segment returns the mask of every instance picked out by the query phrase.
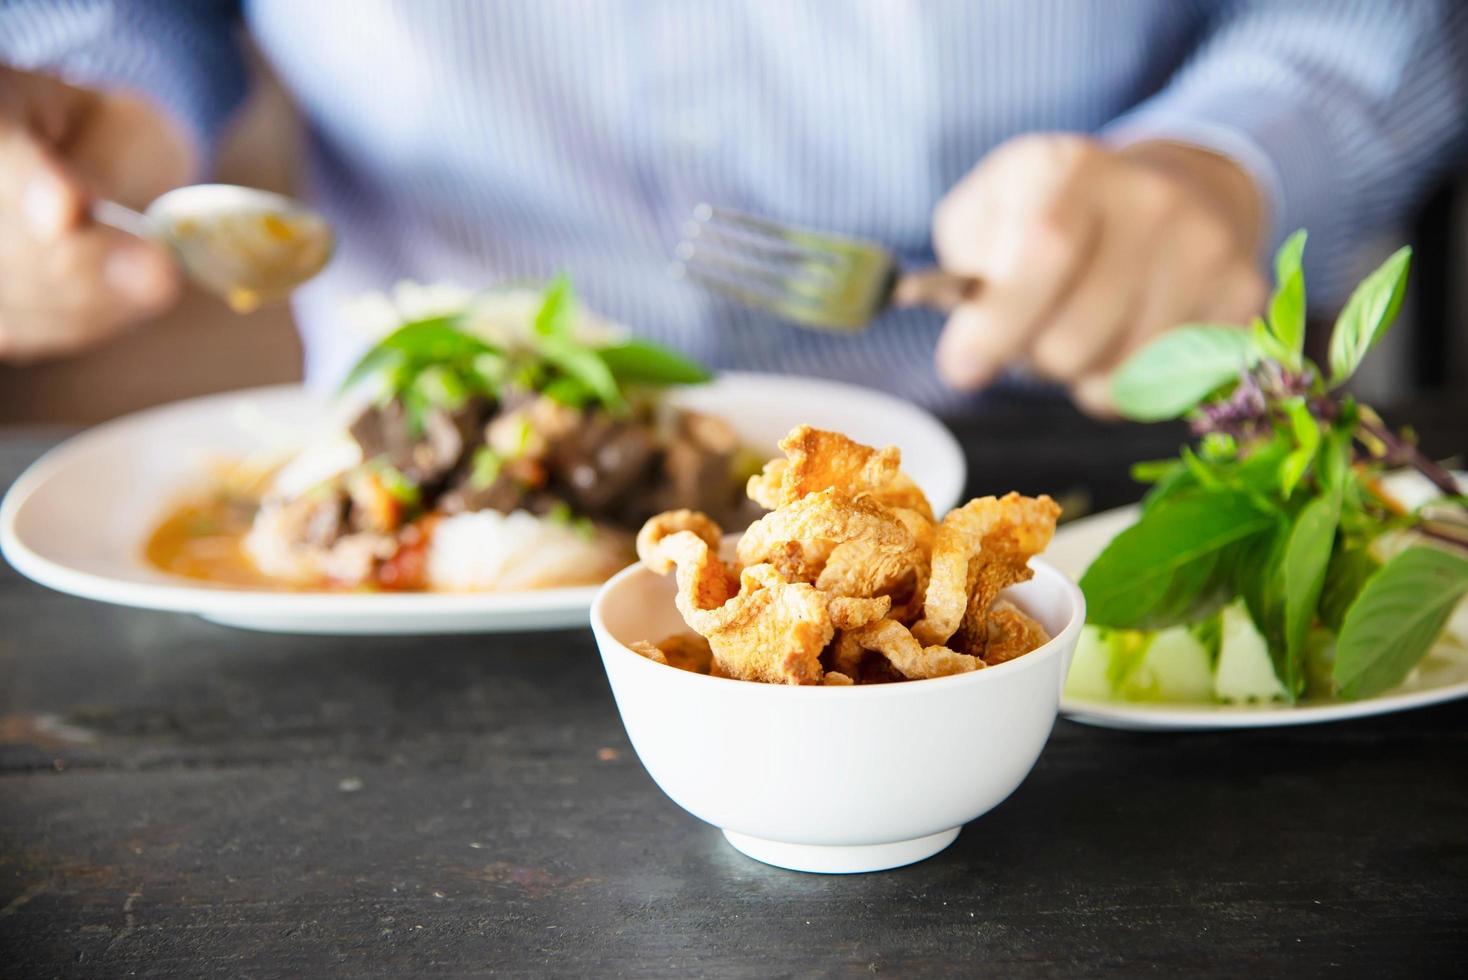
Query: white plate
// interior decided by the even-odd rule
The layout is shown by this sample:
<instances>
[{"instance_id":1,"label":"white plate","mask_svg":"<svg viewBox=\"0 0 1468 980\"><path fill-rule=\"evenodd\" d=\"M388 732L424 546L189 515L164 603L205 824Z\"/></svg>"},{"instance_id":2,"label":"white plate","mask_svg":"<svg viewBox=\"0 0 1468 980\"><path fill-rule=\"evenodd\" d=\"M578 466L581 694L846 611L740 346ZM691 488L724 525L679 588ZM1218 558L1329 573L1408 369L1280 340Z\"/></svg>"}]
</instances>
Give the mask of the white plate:
<instances>
[{"instance_id":1,"label":"white plate","mask_svg":"<svg viewBox=\"0 0 1468 980\"><path fill-rule=\"evenodd\" d=\"M1061 713L1075 721L1103 727L1130 730L1172 731L1300 725L1363 717L1421 707L1468 696L1468 649L1452 643L1439 643L1399 687L1372 698L1356 701L1329 701L1292 705L1167 704L1085 700L1063 695ZM1061 527L1043 557L1077 582L1090 563L1118 533L1134 523L1139 508L1130 506L1086 517ZM1387 477L1386 486L1409 507L1434 497L1433 487L1416 473L1406 472ZM1468 634L1468 605L1459 609L1449 628L1459 635Z\"/></svg>"},{"instance_id":2,"label":"white plate","mask_svg":"<svg viewBox=\"0 0 1468 980\"><path fill-rule=\"evenodd\" d=\"M156 570L143 559L143 542L171 503L208 482L207 465L279 444L280 434L298 439L323 417L325 404L297 386L281 386L195 399L138 413L82 433L43 456L16 481L0 506L0 550L14 568L39 583L81 597L135 607L193 613L213 621L251 629L307 633L372 634L483 632L585 626L595 586L478 594L417 593L340 594L262 591L211 586ZM800 422L837 430L867 444L900 446L905 467L941 512L956 503L965 483L965 458L951 433L929 413L892 397L843 384L805 378L729 373L710 384L679 390L677 402L727 418L745 442L774 453L777 440Z\"/></svg>"}]
</instances>

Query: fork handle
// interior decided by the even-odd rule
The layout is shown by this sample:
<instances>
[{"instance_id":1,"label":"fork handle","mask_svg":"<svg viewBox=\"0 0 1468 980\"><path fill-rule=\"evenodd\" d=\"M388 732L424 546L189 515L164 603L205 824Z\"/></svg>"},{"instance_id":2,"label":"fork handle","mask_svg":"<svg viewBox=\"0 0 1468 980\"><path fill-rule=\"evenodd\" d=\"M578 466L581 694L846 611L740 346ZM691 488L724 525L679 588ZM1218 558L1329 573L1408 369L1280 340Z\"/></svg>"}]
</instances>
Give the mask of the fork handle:
<instances>
[{"instance_id":1,"label":"fork handle","mask_svg":"<svg viewBox=\"0 0 1468 980\"><path fill-rule=\"evenodd\" d=\"M982 289L982 281L974 277L959 275L935 268L907 271L901 273L894 284L891 296L892 305L898 307L924 307L948 313L964 302L972 301Z\"/></svg>"}]
</instances>

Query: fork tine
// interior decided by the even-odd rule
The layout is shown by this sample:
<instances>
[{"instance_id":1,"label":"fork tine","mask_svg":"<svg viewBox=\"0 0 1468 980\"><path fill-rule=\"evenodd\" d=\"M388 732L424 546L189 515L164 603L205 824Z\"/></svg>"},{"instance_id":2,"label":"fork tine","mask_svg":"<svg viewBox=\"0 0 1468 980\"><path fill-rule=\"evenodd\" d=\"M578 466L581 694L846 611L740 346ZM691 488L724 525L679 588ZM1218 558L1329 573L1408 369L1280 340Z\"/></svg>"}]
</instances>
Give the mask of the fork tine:
<instances>
[{"instance_id":1,"label":"fork tine","mask_svg":"<svg viewBox=\"0 0 1468 980\"><path fill-rule=\"evenodd\" d=\"M684 241L678 248L674 255L685 267L708 271L736 282L743 280L777 295L782 293L811 302L822 302L841 285L832 281L828 274L822 274L820 283L803 275L798 268L794 271L768 267L734 252L719 252Z\"/></svg>"},{"instance_id":2,"label":"fork tine","mask_svg":"<svg viewBox=\"0 0 1468 980\"><path fill-rule=\"evenodd\" d=\"M686 240L677 246L674 257L678 260L695 266L700 264L720 269L732 276L743 276L761 281L773 289L788 291L816 299L827 297L842 289L841 276L827 265L799 260L787 262L770 262L767 256L736 244L715 243L712 239Z\"/></svg>"},{"instance_id":3,"label":"fork tine","mask_svg":"<svg viewBox=\"0 0 1468 980\"><path fill-rule=\"evenodd\" d=\"M751 254L773 263L816 263L833 273L843 270L849 263L844 256L837 253L802 247L737 226L727 225L714 221L703 223L691 222L684 241L699 243L707 243L730 252Z\"/></svg>"},{"instance_id":4,"label":"fork tine","mask_svg":"<svg viewBox=\"0 0 1468 980\"><path fill-rule=\"evenodd\" d=\"M868 248L869 244L859 240L790 226L730 208L703 203L694 207L694 221L700 224L719 222L742 229L748 233L783 242L806 249L828 254L841 252L850 248Z\"/></svg>"},{"instance_id":5,"label":"fork tine","mask_svg":"<svg viewBox=\"0 0 1468 980\"><path fill-rule=\"evenodd\" d=\"M897 270L891 253L875 243L795 229L764 218L704 203L696 206L684 240L676 247L677 269L702 284L746 304L810 326L849 331L864 326L887 301Z\"/></svg>"},{"instance_id":6,"label":"fork tine","mask_svg":"<svg viewBox=\"0 0 1468 980\"><path fill-rule=\"evenodd\" d=\"M850 329L865 323L864 318L842 322L827 308L787 292L772 292L754 285L747 280L729 278L703 265L679 262L674 264L673 272L675 276L683 276L748 307L768 312L788 320L814 327L830 330Z\"/></svg>"}]
</instances>

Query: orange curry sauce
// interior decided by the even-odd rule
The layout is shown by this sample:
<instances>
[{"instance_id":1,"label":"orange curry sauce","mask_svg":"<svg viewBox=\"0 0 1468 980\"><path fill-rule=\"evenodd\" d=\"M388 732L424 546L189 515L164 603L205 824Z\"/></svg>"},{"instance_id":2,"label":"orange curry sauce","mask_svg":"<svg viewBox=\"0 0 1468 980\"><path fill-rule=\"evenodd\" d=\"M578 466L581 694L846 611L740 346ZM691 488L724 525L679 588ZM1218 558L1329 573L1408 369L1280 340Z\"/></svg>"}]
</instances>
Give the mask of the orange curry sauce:
<instances>
[{"instance_id":1,"label":"orange curry sauce","mask_svg":"<svg viewBox=\"0 0 1468 980\"><path fill-rule=\"evenodd\" d=\"M252 504L223 493L209 497L192 500L170 510L145 543L145 557L151 565L168 573L220 585L278 590L294 588L262 573L244 551L244 538L249 530L254 511Z\"/></svg>"},{"instance_id":2,"label":"orange curry sauce","mask_svg":"<svg viewBox=\"0 0 1468 980\"><path fill-rule=\"evenodd\" d=\"M167 573L227 587L300 592L425 591L426 545L436 518L428 516L409 528L407 541L393 557L379 565L371 582L343 583L326 579L308 584L274 577L260 571L243 547L258 505L255 500L221 491L211 496L192 499L170 509L145 543L144 554L149 564Z\"/></svg>"}]
</instances>

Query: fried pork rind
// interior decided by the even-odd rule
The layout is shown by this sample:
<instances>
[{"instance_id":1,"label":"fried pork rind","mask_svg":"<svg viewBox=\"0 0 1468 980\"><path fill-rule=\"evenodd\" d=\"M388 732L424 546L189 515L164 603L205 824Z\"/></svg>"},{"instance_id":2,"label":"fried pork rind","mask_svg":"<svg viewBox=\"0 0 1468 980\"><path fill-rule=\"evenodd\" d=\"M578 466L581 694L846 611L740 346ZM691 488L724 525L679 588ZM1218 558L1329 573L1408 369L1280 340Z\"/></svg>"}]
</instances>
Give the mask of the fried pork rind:
<instances>
[{"instance_id":1,"label":"fried pork rind","mask_svg":"<svg viewBox=\"0 0 1468 980\"><path fill-rule=\"evenodd\" d=\"M870 499L855 499L834 488L806 495L753 523L740 540L737 551L740 561L747 564L767 562L777 565L789 579L808 582L824 592L839 596L870 597L895 594L905 583L910 592L925 562L922 549L905 523L890 509ZM825 561L815 561L824 553Z\"/></svg>"},{"instance_id":2,"label":"fried pork rind","mask_svg":"<svg viewBox=\"0 0 1468 980\"><path fill-rule=\"evenodd\" d=\"M712 666L712 652L707 640L696 633L678 633L666 637L655 644L647 641L637 641L629 645L632 650L656 662L697 673L710 674Z\"/></svg>"},{"instance_id":3,"label":"fried pork rind","mask_svg":"<svg viewBox=\"0 0 1468 980\"><path fill-rule=\"evenodd\" d=\"M862 663L866 649L849 630L841 630L836 635L828 651L830 666L829 672L838 672L852 678L860 677Z\"/></svg>"},{"instance_id":4,"label":"fried pork rind","mask_svg":"<svg viewBox=\"0 0 1468 980\"><path fill-rule=\"evenodd\" d=\"M663 652L660 647L650 641L639 640L633 642L628 645L631 650L659 664L670 665L669 660Z\"/></svg>"},{"instance_id":5,"label":"fried pork rind","mask_svg":"<svg viewBox=\"0 0 1468 980\"><path fill-rule=\"evenodd\" d=\"M690 531L716 552L721 546L722 530L718 524L701 512L684 509L661 513L649 519L638 533L636 540L637 554L644 563L648 563L648 556L664 538L680 531ZM665 575L668 565L661 570L653 569Z\"/></svg>"},{"instance_id":6,"label":"fried pork rind","mask_svg":"<svg viewBox=\"0 0 1468 980\"><path fill-rule=\"evenodd\" d=\"M785 541L771 548L764 560L775 566L788 581L803 581L814 585L836 547L836 542L818 540L814 541Z\"/></svg>"},{"instance_id":7,"label":"fried pork rind","mask_svg":"<svg viewBox=\"0 0 1468 980\"><path fill-rule=\"evenodd\" d=\"M784 478L789 466L788 459L776 458L766 462L761 472L750 477L746 487L746 494L751 500L770 511L776 510L782 504Z\"/></svg>"},{"instance_id":8,"label":"fried pork rind","mask_svg":"<svg viewBox=\"0 0 1468 980\"><path fill-rule=\"evenodd\" d=\"M1002 589L1027 580L1034 574L1027 566L1028 559L1043 550L1053 535L1060 509L1048 495L1032 498L1010 493L1001 498L981 497L949 512L937 528L933 546L929 581L924 597L924 617L912 627L913 635L925 645L946 644L962 626L967 625L965 639L982 649L983 643L974 643L973 636L988 638L983 626L990 605Z\"/></svg>"},{"instance_id":9,"label":"fried pork rind","mask_svg":"<svg viewBox=\"0 0 1468 980\"><path fill-rule=\"evenodd\" d=\"M879 450L859 444L841 434L801 425L792 430L778 445L787 458L768 461L761 473L750 478L747 487L748 497L767 509L774 510L794 502L809 494L837 488L852 497L869 497L891 507L915 510L931 521L934 514L925 496L908 475L900 471L900 451L892 445Z\"/></svg>"},{"instance_id":10,"label":"fried pork rind","mask_svg":"<svg viewBox=\"0 0 1468 980\"><path fill-rule=\"evenodd\" d=\"M923 646L903 624L893 620L887 619L853 631L849 635L862 647L882 653L903 676L909 679L929 678L973 671L986 665L981 659L957 652L940 645Z\"/></svg>"},{"instance_id":11,"label":"fried pork rind","mask_svg":"<svg viewBox=\"0 0 1468 980\"><path fill-rule=\"evenodd\" d=\"M693 512L681 511L659 515L649 520L637 535L637 552L642 563L655 573L665 575L676 567L677 605L686 623L697 632L707 638L717 616L736 591L736 580L732 570L717 556L718 527L704 515Z\"/></svg>"},{"instance_id":12,"label":"fried pork rind","mask_svg":"<svg viewBox=\"0 0 1468 980\"><path fill-rule=\"evenodd\" d=\"M891 600L887 597L863 598L834 595L828 595L828 610L834 627L843 630L857 629L882 620L890 610Z\"/></svg>"},{"instance_id":13,"label":"fried pork rind","mask_svg":"<svg viewBox=\"0 0 1468 980\"><path fill-rule=\"evenodd\" d=\"M815 684L823 679L819 656L834 634L827 596L805 583L789 583L772 564L759 564L744 569L734 590L729 569L721 562L707 541L689 528L659 537L657 532L639 534L639 554L645 566L663 575L676 566L678 591L675 602L686 623L709 641L714 669L728 677L774 683ZM690 522L669 522L676 527Z\"/></svg>"},{"instance_id":14,"label":"fried pork rind","mask_svg":"<svg viewBox=\"0 0 1468 980\"><path fill-rule=\"evenodd\" d=\"M740 593L718 610L718 617L695 627L708 638L716 664L730 677L774 683L809 684L820 683L824 674L818 658L834 634L827 597L806 583L787 583L771 565L757 565L743 570Z\"/></svg>"},{"instance_id":15,"label":"fried pork rind","mask_svg":"<svg viewBox=\"0 0 1468 980\"><path fill-rule=\"evenodd\" d=\"M1032 577L1027 561L1049 543L1060 510L1051 499L1010 495L972 500L934 525L928 500L901 470L898 450L865 448L842 435L800 426L779 443L788 458L772 461L748 483L749 496L772 511L750 526L736 546L738 566L719 559L719 525L695 511L668 512L651 519L637 536L638 555L649 569L664 575L677 568L677 606L688 625L708 641L708 657L667 643L637 645L642 654L672 665L705 664L713 675L776 683L844 685L936 677L968 672L1024 654L1049 640L1041 626L1010 603L995 600L1003 589Z\"/></svg>"},{"instance_id":16,"label":"fried pork rind","mask_svg":"<svg viewBox=\"0 0 1468 980\"><path fill-rule=\"evenodd\" d=\"M993 665L1009 661L1032 651L1049 642L1050 637L1042 625L1012 604L1004 600L998 600L990 608L987 624L987 640L984 657L986 663Z\"/></svg>"}]
</instances>

